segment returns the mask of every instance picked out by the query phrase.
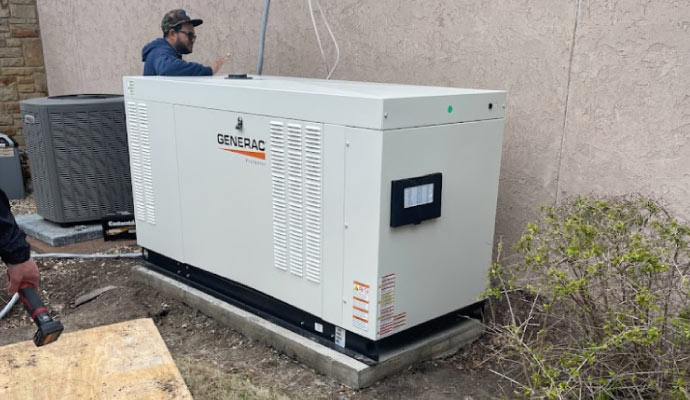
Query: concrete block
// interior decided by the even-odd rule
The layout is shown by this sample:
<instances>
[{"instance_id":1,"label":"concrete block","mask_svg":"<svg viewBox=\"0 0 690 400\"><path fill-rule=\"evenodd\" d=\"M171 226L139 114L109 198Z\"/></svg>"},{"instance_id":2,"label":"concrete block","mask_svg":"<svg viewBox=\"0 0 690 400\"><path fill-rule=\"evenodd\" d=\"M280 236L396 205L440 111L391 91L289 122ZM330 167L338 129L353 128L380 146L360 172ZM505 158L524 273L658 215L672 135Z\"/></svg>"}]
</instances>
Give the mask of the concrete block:
<instances>
[{"instance_id":1,"label":"concrete block","mask_svg":"<svg viewBox=\"0 0 690 400\"><path fill-rule=\"evenodd\" d=\"M19 95L19 99L22 100L30 99L33 98L42 97L45 95L42 93L20 93Z\"/></svg>"},{"instance_id":2,"label":"concrete block","mask_svg":"<svg viewBox=\"0 0 690 400\"><path fill-rule=\"evenodd\" d=\"M24 59L22 58L1 58L0 61L0 66L3 67L20 67L24 66Z\"/></svg>"},{"instance_id":3,"label":"concrete block","mask_svg":"<svg viewBox=\"0 0 690 400\"><path fill-rule=\"evenodd\" d=\"M21 48L17 48L14 47L10 48L6 48L0 49L0 58L21 58L23 55Z\"/></svg>"},{"instance_id":4,"label":"concrete block","mask_svg":"<svg viewBox=\"0 0 690 400\"><path fill-rule=\"evenodd\" d=\"M40 39L24 39L23 44L23 50L24 58L26 62L26 66L42 66L44 61L43 58L42 48Z\"/></svg>"},{"instance_id":5,"label":"concrete block","mask_svg":"<svg viewBox=\"0 0 690 400\"><path fill-rule=\"evenodd\" d=\"M48 90L47 87L47 83L46 74L41 72L35 72L34 75L34 79L36 87L36 91L47 94Z\"/></svg>"},{"instance_id":6,"label":"concrete block","mask_svg":"<svg viewBox=\"0 0 690 400\"><path fill-rule=\"evenodd\" d=\"M62 246L76 243L88 240L102 238L102 227L100 224L76 225L68 227L64 227L44 219L37 214L28 214L26 215L20 215L15 217L18 225L25 233L52 246Z\"/></svg>"},{"instance_id":7,"label":"concrete block","mask_svg":"<svg viewBox=\"0 0 690 400\"><path fill-rule=\"evenodd\" d=\"M351 388L357 389L366 387L385 377L405 369L415 363L446 355L468 345L480 337L483 331L481 323L469 319L455 326L390 353L382 355L376 365L369 365L284 328L169 277L142 266L135 266L133 272L134 278L162 292L166 295L177 299L251 338L263 342L323 374L332 378Z\"/></svg>"},{"instance_id":8,"label":"concrete block","mask_svg":"<svg viewBox=\"0 0 690 400\"><path fill-rule=\"evenodd\" d=\"M35 86L32 84L21 84L17 86L17 89L19 93L31 93L35 91Z\"/></svg>"},{"instance_id":9,"label":"concrete block","mask_svg":"<svg viewBox=\"0 0 690 400\"><path fill-rule=\"evenodd\" d=\"M30 25L15 25L10 28L11 35L13 38L17 38L40 37L39 33L38 26L29 24Z\"/></svg>"},{"instance_id":10,"label":"concrete block","mask_svg":"<svg viewBox=\"0 0 690 400\"><path fill-rule=\"evenodd\" d=\"M36 18L35 6L31 5L24 5L10 4L10 10L11 16L15 18L32 19Z\"/></svg>"},{"instance_id":11,"label":"concrete block","mask_svg":"<svg viewBox=\"0 0 690 400\"><path fill-rule=\"evenodd\" d=\"M8 103L5 103L5 112L10 113L19 113L20 111L20 106L18 102L12 102ZM0 82L0 84L1 86L2 82Z\"/></svg>"},{"instance_id":12,"label":"concrete block","mask_svg":"<svg viewBox=\"0 0 690 400\"><path fill-rule=\"evenodd\" d=\"M0 82L0 101L4 102L7 101L14 101L18 100L17 86L16 82L12 82L5 84L4 82Z\"/></svg>"},{"instance_id":13,"label":"concrete block","mask_svg":"<svg viewBox=\"0 0 690 400\"><path fill-rule=\"evenodd\" d=\"M2 74L5 76L28 75L31 75L33 72L32 68L22 67L5 67L3 68L2 69Z\"/></svg>"}]
</instances>

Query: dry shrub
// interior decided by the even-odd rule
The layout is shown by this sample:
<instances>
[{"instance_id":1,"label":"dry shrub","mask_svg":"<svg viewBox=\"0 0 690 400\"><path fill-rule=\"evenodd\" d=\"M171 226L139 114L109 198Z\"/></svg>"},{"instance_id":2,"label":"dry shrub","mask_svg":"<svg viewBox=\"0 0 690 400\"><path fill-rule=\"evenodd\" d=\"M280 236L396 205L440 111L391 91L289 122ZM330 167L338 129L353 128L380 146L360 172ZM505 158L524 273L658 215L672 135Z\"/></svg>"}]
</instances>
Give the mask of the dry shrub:
<instances>
[{"instance_id":1,"label":"dry shrub","mask_svg":"<svg viewBox=\"0 0 690 400\"><path fill-rule=\"evenodd\" d=\"M690 368L690 228L678 222L655 201L638 196L613 198L577 198L558 206L542 208L537 221L529 224L515 248L521 260L510 267L495 263L490 270L491 286L487 289L488 307L487 329L494 335L496 365L494 372L513 383L517 394L529 398L562 399L690 399L688 377Z\"/></svg>"}]
</instances>

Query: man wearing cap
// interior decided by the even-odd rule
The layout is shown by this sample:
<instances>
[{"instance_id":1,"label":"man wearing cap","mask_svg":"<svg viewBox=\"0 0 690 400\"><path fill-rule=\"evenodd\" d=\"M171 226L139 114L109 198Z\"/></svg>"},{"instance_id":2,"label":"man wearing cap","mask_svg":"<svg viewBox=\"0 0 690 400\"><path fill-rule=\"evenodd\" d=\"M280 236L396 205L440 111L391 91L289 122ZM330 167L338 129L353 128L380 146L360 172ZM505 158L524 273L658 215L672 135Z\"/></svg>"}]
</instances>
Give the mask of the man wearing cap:
<instances>
[{"instance_id":1,"label":"man wearing cap","mask_svg":"<svg viewBox=\"0 0 690 400\"><path fill-rule=\"evenodd\" d=\"M196 37L194 28L204 22L200 19L191 19L184 9L175 9L165 14L161 23L164 38L158 38L144 46L142 50L142 60L145 64L143 75L193 76L214 75L229 58L229 54L218 59L210 67L197 63L182 60L182 55L192 53Z\"/></svg>"}]
</instances>

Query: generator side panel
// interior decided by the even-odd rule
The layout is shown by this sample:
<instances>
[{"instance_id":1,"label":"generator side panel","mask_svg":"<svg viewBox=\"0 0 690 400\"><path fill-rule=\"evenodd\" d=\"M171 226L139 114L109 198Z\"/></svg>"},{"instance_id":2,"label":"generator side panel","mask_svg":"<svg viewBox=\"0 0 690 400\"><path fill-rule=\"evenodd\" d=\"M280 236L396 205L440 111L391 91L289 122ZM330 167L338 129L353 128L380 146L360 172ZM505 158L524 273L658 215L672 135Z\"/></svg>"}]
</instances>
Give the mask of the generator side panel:
<instances>
[{"instance_id":1,"label":"generator side panel","mask_svg":"<svg viewBox=\"0 0 690 400\"><path fill-rule=\"evenodd\" d=\"M177 143L178 139L175 134L175 121L172 105L125 96L125 105L132 186L137 232L137 241L139 245L181 262L186 262L183 247L183 235L181 222L180 197L178 174Z\"/></svg>"},{"instance_id":2,"label":"generator side panel","mask_svg":"<svg viewBox=\"0 0 690 400\"><path fill-rule=\"evenodd\" d=\"M175 111L183 241L187 263L247 286L317 316L322 316L323 248L323 153L324 134L322 124L231 111L176 105Z\"/></svg>"},{"instance_id":3,"label":"generator side panel","mask_svg":"<svg viewBox=\"0 0 690 400\"><path fill-rule=\"evenodd\" d=\"M356 128L347 128L345 137L344 194L343 214L344 218L342 300L342 328L370 339L376 339L377 316L376 314L378 298L376 287L379 252L379 238L381 215L380 207L382 190L381 185L383 132Z\"/></svg>"},{"instance_id":4,"label":"generator side panel","mask_svg":"<svg viewBox=\"0 0 690 400\"><path fill-rule=\"evenodd\" d=\"M475 303L485 287L486 277L491 261L502 144L503 119L485 121L386 131L383 140L383 167L380 184L382 191L380 202L381 216L379 222L380 238L379 275L373 286L379 294L377 336L382 338Z\"/></svg>"},{"instance_id":5,"label":"generator side panel","mask_svg":"<svg viewBox=\"0 0 690 400\"><path fill-rule=\"evenodd\" d=\"M343 313L343 277L345 224L344 219L345 189L345 177L346 135L349 128L338 125L324 125L323 155L323 238L322 271L323 276L322 287L322 318L330 323L342 327Z\"/></svg>"}]
</instances>

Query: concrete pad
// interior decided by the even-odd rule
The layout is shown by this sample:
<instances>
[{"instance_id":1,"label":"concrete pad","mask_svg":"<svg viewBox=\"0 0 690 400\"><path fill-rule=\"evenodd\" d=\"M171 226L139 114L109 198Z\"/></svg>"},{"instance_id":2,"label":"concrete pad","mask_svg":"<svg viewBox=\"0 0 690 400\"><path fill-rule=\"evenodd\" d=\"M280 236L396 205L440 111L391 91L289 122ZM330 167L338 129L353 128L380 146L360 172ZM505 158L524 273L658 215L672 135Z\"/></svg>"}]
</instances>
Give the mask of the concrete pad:
<instances>
[{"instance_id":1,"label":"concrete pad","mask_svg":"<svg viewBox=\"0 0 690 400\"><path fill-rule=\"evenodd\" d=\"M68 227L64 227L44 219L37 214L18 215L15 218L19 227L28 235L46 243L52 246L63 246L89 240L103 238L101 223L91 224L76 225Z\"/></svg>"},{"instance_id":2,"label":"concrete pad","mask_svg":"<svg viewBox=\"0 0 690 400\"><path fill-rule=\"evenodd\" d=\"M125 247L129 248L133 248L137 246L136 240L128 240L106 241L102 238L90 240L63 246L52 246L31 236L27 236L27 240L31 246L32 250L38 253L77 253L81 254L100 253L108 252L112 250Z\"/></svg>"},{"instance_id":3,"label":"concrete pad","mask_svg":"<svg viewBox=\"0 0 690 400\"><path fill-rule=\"evenodd\" d=\"M353 389L360 389L371 385L381 379L404 369L415 363L451 354L470 344L481 336L484 331L480 322L471 319L391 353L382 355L378 364L370 366L300 335L180 282L142 266L134 266L133 275L135 279L152 287L195 308L248 337L263 342Z\"/></svg>"}]
</instances>

